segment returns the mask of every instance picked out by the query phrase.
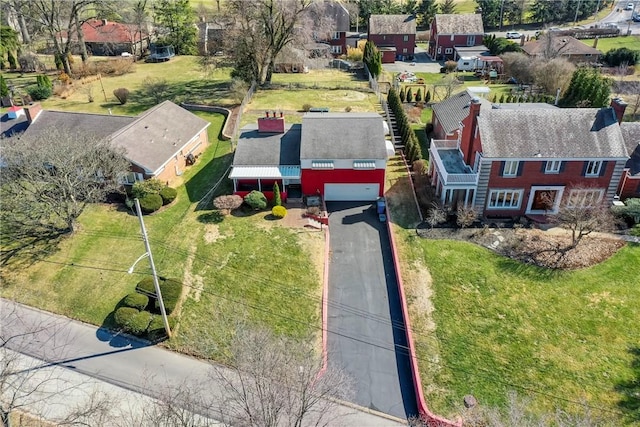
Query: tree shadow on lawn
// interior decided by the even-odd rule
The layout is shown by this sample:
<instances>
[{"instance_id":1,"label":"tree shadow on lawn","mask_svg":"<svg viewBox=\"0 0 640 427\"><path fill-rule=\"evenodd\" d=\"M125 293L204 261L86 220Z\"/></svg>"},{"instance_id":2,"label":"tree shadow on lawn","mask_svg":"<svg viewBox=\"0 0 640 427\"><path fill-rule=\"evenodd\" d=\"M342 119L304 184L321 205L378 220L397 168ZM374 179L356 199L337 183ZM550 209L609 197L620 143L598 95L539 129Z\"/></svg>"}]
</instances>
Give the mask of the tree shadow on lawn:
<instances>
[{"instance_id":1,"label":"tree shadow on lawn","mask_svg":"<svg viewBox=\"0 0 640 427\"><path fill-rule=\"evenodd\" d=\"M129 97L130 102L125 107L126 110L137 114L139 111L139 106L153 106L164 100L171 100L175 103L185 102L190 103L203 103L210 104L215 100L223 99L229 97L229 84L225 81L211 81L205 79L176 83L168 83L164 86L165 90L159 93L148 87L143 86L143 88L132 92Z\"/></svg>"},{"instance_id":2,"label":"tree shadow on lawn","mask_svg":"<svg viewBox=\"0 0 640 427\"><path fill-rule=\"evenodd\" d=\"M66 235L71 235L66 231L54 229L32 229L19 231L13 230L8 231L4 230L0 234L0 238L3 242L0 251L0 266L4 267L9 266L13 269L23 268L33 264L45 257L51 255L57 251L60 243Z\"/></svg>"},{"instance_id":3,"label":"tree shadow on lawn","mask_svg":"<svg viewBox=\"0 0 640 427\"><path fill-rule=\"evenodd\" d=\"M185 183L187 194L191 203L198 202L205 196L222 177L231 163L233 157L233 153L229 153L219 157L215 157L206 164L200 168L201 169ZM224 182L216 189L214 195L223 194L228 189Z\"/></svg>"},{"instance_id":4,"label":"tree shadow on lawn","mask_svg":"<svg viewBox=\"0 0 640 427\"><path fill-rule=\"evenodd\" d=\"M621 400L618 402L618 406L629 419L633 422L640 422L640 347L635 346L629 348L628 351L633 357L631 364L633 373L631 379L621 382L615 386L615 390L623 396Z\"/></svg>"}]
</instances>

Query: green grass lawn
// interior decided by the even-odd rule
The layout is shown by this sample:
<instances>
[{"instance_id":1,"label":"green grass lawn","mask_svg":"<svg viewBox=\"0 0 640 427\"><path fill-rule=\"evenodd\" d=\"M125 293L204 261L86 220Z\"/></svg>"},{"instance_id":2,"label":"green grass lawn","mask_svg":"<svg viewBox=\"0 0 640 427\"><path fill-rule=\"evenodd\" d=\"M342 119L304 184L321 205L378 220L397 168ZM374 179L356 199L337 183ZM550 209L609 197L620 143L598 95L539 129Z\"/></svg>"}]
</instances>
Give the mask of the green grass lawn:
<instances>
[{"instance_id":1,"label":"green grass lawn","mask_svg":"<svg viewBox=\"0 0 640 427\"><path fill-rule=\"evenodd\" d=\"M598 39L597 49L605 53L610 50L618 48L625 47L632 50L640 50L640 36L636 35L629 36L606 38L602 38ZM581 41L585 44L593 48L594 39L585 39Z\"/></svg>"},{"instance_id":2,"label":"green grass lawn","mask_svg":"<svg viewBox=\"0 0 640 427\"><path fill-rule=\"evenodd\" d=\"M579 402L587 402L594 416L607 419L615 426L624 423L617 414L625 412L618 404L625 399L621 390L638 393L638 378L633 376L634 352L639 351L640 296L637 287L640 274L640 245L629 245L601 264L587 269L568 272L555 272L511 261L470 243L421 239L412 231L397 230L401 243L403 262L411 270L429 269L421 278L432 294L409 292L409 302L424 392L430 408L437 413L449 415L461 412L463 395L472 394L485 406L504 406L509 390L531 399L530 408L539 413L551 413L560 408L569 412L583 413ZM634 396L628 398L627 415L632 415Z\"/></svg>"},{"instance_id":3,"label":"green grass lawn","mask_svg":"<svg viewBox=\"0 0 640 427\"><path fill-rule=\"evenodd\" d=\"M220 223L210 209L196 210L197 203L227 169L231 161L230 143L217 139L224 119L220 114L197 113L212 122L209 135L211 144L195 165L186 171L175 202L145 220L158 273L162 276L181 279L188 287L189 292L184 304L177 335L167 345L178 350L223 360L227 351L228 338L240 320L245 319L250 323L265 325L275 331L298 337L315 336L319 329L320 285L319 275L310 255L316 252L317 242L304 235L264 219L268 212L226 217ZM74 235L63 239L59 246L41 261L27 267L3 266L2 296L97 325L112 325L111 312L122 297L133 291L137 282L151 272L144 261L139 263L133 276L126 271L144 250L137 218L122 205L93 205L79 218L79 231ZM314 233L320 241L322 247L321 233Z\"/></svg>"}]
</instances>

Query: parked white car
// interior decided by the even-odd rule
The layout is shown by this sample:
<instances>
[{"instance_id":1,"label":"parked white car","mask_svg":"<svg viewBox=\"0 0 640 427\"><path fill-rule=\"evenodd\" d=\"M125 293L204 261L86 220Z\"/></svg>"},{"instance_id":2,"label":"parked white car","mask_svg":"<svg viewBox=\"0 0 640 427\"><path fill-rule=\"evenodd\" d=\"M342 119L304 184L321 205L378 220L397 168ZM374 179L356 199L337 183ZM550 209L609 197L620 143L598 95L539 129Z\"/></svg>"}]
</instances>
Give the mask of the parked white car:
<instances>
[{"instance_id":1,"label":"parked white car","mask_svg":"<svg viewBox=\"0 0 640 427\"><path fill-rule=\"evenodd\" d=\"M510 31L506 33L506 38L509 39L520 39L522 35L518 32L514 31Z\"/></svg>"},{"instance_id":2,"label":"parked white car","mask_svg":"<svg viewBox=\"0 0 640 427\"><path fill-rule=\"evenodd\" d=\"M630 2L626 4L625 10L629 11L627 10L634 10L634 3Z\"/></svg>"}]
</instances>

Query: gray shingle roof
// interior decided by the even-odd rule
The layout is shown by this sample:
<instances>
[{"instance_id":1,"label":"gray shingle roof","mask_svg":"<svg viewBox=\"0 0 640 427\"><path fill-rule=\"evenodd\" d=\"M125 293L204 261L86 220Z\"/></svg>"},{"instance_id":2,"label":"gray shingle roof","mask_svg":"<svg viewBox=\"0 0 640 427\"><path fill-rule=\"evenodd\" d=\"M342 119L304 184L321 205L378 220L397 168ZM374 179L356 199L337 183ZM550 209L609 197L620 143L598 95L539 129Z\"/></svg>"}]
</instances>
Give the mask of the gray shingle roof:
<instances>
[{"instance_id":1,"label":"gray shingle roof","mask_svg":"<svg viewBox=\"0 0 640 427\"><path fill-rule=\"evenodd\" d=\"M300 149L301 127L300 123L286 126L284 134L263 133L259 133L257 124L242 127L233 161L233 166L291 166L300 164Z\"/></svg>"},{"instance_id":2,"label":"gray shingle roof","mask_svg":"<svg viewBox=\"0 0 640 427\"><path fill-rule=\"evenodd\" d=\"M585 44L575 38L568 36L557 36L548 34L544 34L537 40L526 42L522 47L524 52L531 56L543 55L545 51L549 49L553 52L556 52L560 55L583 55L587 54L596 55L602 55L601 51ZM546 37L551 37L550 42Z\"/></svg>"},{"instance_id":3,"label":"gray shingle roof","mask_svg":"<svg viewBox=\"0 0 640 427\"><path fill-rule=\"evenodd\" d=\"M374 113L308 113L303 116L302 126L300 159L386 159L387 157L382 119L381 115Z\"/></svg>"},{"instance_id":4,"label":"gray shingle roof","mask_svg":"<svg viewBox=\"0 0 640 427\"><path fill-rule=\"evenodd\" d=\"M602 108L572 108L552 110L546 109L521 111L496 109L481 111L478 122L484 157L491 158L628 158L621 130L612 107Z\"/></svg>"},{"instance_id":5,"label":"gray shingle roof","mask_svg":"<svg viewBox=\"0 0 640 427\"><path fill-rule=\"evenodd\" d=\"M136 117L71 112L42 110L37 116L35 121L29 125L25 133L29 135L46 135L51 128L65 129L74 133L89 133L99 139L107 138L110 135L135 121Z\"/></svg>"},{"instance_id":6,"label":"gray shingle roof","mask_svg":"<svg viewBox=\"0 0 640 427\"><path fill-rule=\"evenodd\" d=\"M164 101L139 116L129 125L112 134L110 138L112 143L125 149L127 159L151 172L155 172L171 158L180 152L182 148L204 129L208 127L210 123L179 106L169 101Z\"/></svg>"},{"instance_id":7,"label":"gray shingle roof","mask_svg":"<svg viewBox=\"0 0 640 427\"><path fill-rule=\"evenodd\" d=\"M435 14L435 20L437 27L437 35L450 34L484 34L484 29L481 14Z\"/></svg>"},{"instance_id":8,"label":"gray shingle roof","mask_svg":"<svg viewBox=\"0 0 640 427\"><path fill-rule=\"evenodd\" d=\"M369 19L369 34L416 34L416 21L415 16L411 15L371 15Z\"/></svg>"},{"instance_id":9,"label":"gray shingle roof","mask_svg":"<svg viewBox=\"0 0 640 427\"><path fill-rule=\"evenodd\" d=\"M630 170L631 175L640 175L640 122L635 122L631 123L627 122L623 122L620 126L627 150L630 156L630 157L626 165Z\"/></svg>"},{"instance_id":10,"label":"gray shingle roof","mask_svg":"<svg viewBox=\"0 0 640 427\"><path fill-rule=\"evenodd\" d=\"M325 0L319 0L312 3L307 10L306 13L313 22L319 25L327 21L330 23L331 27L328 31L334 31L347 32L350 28L350 16L348 11L342 4L337 1Z\"/></svg>"},{"instance_id":11,"label":"gray shingle roof","mask_svg":"<svg viewBox=\"0 0 640 427\"><path fill-rule=\"evenodd\" d=\"M468 116L469 110L469 105L473 96L473 95L466 90L453 95L449 98L432 106L433 112L447 135L460 127L460 123L464 118ZM483 98L480 98L481 106L481 111L491 108L491 103L487 100Z\"/></svg>"}]
</instances>

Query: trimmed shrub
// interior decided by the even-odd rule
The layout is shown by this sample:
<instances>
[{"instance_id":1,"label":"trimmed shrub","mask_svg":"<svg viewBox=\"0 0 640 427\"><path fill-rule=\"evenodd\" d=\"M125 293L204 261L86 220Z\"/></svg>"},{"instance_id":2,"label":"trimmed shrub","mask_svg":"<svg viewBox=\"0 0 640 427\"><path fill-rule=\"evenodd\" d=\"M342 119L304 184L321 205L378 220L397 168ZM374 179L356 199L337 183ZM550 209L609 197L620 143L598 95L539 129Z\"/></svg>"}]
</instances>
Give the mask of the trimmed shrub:
<instances>
[{"instance_id":1,"label":"trimmed shrub","mask_svg":"<svg viewBox=\"0 0 640 427\"><path fill-rule=\"evenodd\" d=\"M158 210L162 207L163 203L162 197L158 194L149 194L139 199L140 206L143 213L148 214L152 213Z\"/></svg>"},{"instance_id":2,"label":"trimmed shrub","mask_svg":"<svg viewBox=\"0 0 640 427\"><path fill-rule=\"evenodd\" d=\"M281 196L279 187L277 182L275 182L273 188L274 199L273 201L275 206L281 206L282 204Z\"/></svg>"},{"instance_id":3,"label":"trimmed shrub","mask_svg":"<svg viewBox=\"0 0 640 427\"><path fill-rule=\"evenodd\" d=\"M161 191L160 189L159 195L161 196L163 205L167 205L174 201L177 196L177 190L171 187L167 186L165 186Z\"/></svg>"},{"instance_id":4,"label":"trimmed shrub","mask_svg":"<svg viewBox=\"0 0 640 427\"><path fill-rule=\"evenodd\" d=\"M413 100L413 96L411 88L408 88L406 94L406 102L411 103Z\"/></svg>"},{"instance_id":5,"label":"trimmed shrub","mask_svg":"<svg viewBox=\"0 0 640 427\"><path fill-rule=\"evenodd\" d=\"M216 209L220 210L222 214L227 214L233 210L237 209L242 205L243 201L242 197L237 195L225 195L214 198L213 204Z\"/></svg>"},{"instance_id":6,"label":"trimmed shrub","mask_svg":"<svg viewBox=\"0 0 640 427\"><path fill-rule=\"evenodd\" d=\"M267 204L267 200L264 194L261 192L255 190L252 191L244 197L244 202L254 210L261 210L266 208Z\"/></svg>"},{"instance_id":7,"label":"trimmed shrub","mask_svg":"<svg viewBox=\"0 0 640 427\"><path fill-rule=\"evenodd\" d=\"M279 205L272 207L272 215L277 218L283 218L285 217L287 213L287 209L284 207Z\"/></svg>"},{"instance_id":8,"label":"trimmed shrub","mask_svg":"<svg viewBox=\"0 0 640 427\"><path fill-rule=\"evenodd\" d=\"M50 87L46 86L32 85L27 88L27 92L33 100L43 100L49 98L52 94L52 90Z\"/></svg>"},{"instance_id":9,"label":"trimmed shrub","mask_svg":"<svg viewBox=\"0 0 640 427\"><path fill-rule=\"evenodd\" d=\"M183 286L181 282L175 279L159 279L159 285L167 314L173 313L178 303L182 290ZM152 277L145 277L136 285L136 292L137 292L155 299L154 305L156 310L159 310L159 304L156 297L155 290Z\"/></svg>"},{"instance_id":10,"label":"trimmed shrub","mask_svg":"<svg viewBox=\"0 0 640 427\"><path fill-rule=\"evenodd\" d=\"M5 97L9 95L9 89L7 84L4 78L4 76L0 75L0 96Z\"/></svg>"},{"instance_id":11,"label":"trimmed shrub","mask_svg":"<svg viewBox=\"0 0 640 427\"><path fill-rule=\"evenodd\" d=\"M152 315L151 320L147 328L147 335L148 339L152 341L156 341L166 337L166 333L163 320L161 315ZM177 323L176 319L172 317L168 317L169 328L173 331Z\"/></svg>"},{"instance_id":12,"label":"trimmed shrub","mask_svg":"<svg viewBox=\"0 0 640 427\"><path fill-rule=\"evenodd\" d=\"M117 98L121 105L125 105L128 100L129 95L130 93L128 89L124 88L118 88L113 91L114 96Z\"/></svg>"},{"instance_id":13,"label":"trimmed shrub","mask_svg":"<svg viewBox=\"0 0 640 427\"><path fill-rule=\"evenodd\" d=\"M141 336L145 334L150 323L152 319L152 314L146 311L140 311L134 315L127 326L126 330L136 336Z\"/></svg>"},{"instance_id":14,"label":"trimmed shrub","mask_svg":"<svg viewBox=\"0 0 640 427\"><path fill-rule=\"evenodd\" d=\"M135 292L127 295L123 300L123 306L134 308L140 310L144 310L147 306L149 302L148 296L140 293Z\"/></svg>"},{"instance_id":15,"label":"trimmed shrub","mask_svg":"<svg viewBox=\"0 0 640 427\"><path fill-rule=\"evenodd\" d=\"M136 309L131 307L120 307L115 311L114 315L114 319L118 327L126 331L129 331L129 328L134 318L140 311Z\"/></svg>"},{"instance_id":16,"label":"trimmed shrub","mask_svg":"<svg viewBox=\"0 0 640 427\"><path fill-rule=\"evenodd\" d=\"M166 187L166 184L157 179L153 178L147 180L135 182L132 187L131 192L134 198L142 198L149 194L159 194L162 189Z\"/></svg>"},{"instance_id":17,"label":"trimmed shrub","mask_svg":"<svg viewBox=\"0 0 640 427\"><path fill-rule=\"evenodd\" d=\"M309 111L312 107L312 105L308 103L304 103L306 104L303 104L302 109L305 112L309 112Z\"/></svg>"}]
</instances>

